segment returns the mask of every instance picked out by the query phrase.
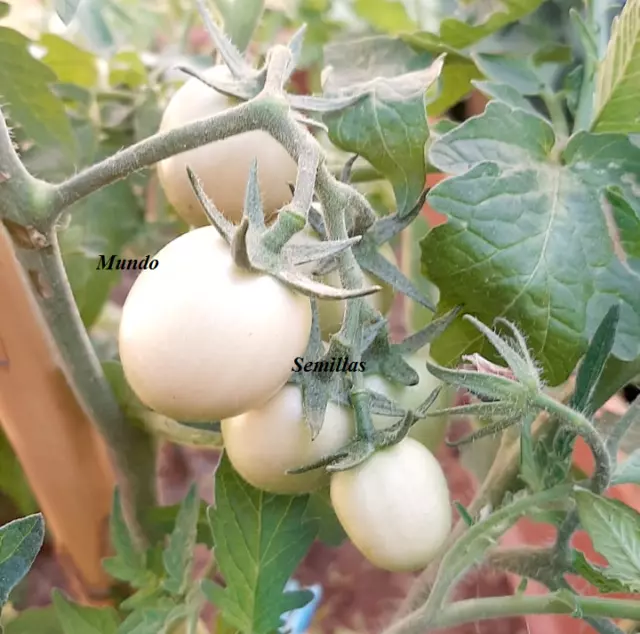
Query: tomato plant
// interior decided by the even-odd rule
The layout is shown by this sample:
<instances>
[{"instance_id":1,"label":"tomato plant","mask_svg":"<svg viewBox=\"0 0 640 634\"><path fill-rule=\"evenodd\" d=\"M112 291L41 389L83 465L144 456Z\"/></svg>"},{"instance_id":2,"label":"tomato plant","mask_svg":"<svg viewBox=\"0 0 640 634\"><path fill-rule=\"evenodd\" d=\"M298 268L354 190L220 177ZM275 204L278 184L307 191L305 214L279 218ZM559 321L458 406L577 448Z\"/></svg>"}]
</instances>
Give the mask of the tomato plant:
<instances>
[{"instance_id":1,"label":"tomato plant","mask_svg":"<svg viewBox=\"0 0 640 634\"><path fill-rule=\"evenodd\" d=\"M0 614L5 631L116 634L327 632L368 629L367 612L347 590L366 586L354 571L346 581L321 555L348 553L398 589L410 576L411 586L370 618L384 634L411 634L521 616L532 633L543 616L603 634L632 632L640 620L640 474L637 445L640 361L640 124L640 1L524 0L506 3L219 0L34 0L0 4L0 356ZM479 563L504 576L515 590L503 596L458 596ZM496 449L475 462L478 487L467 499L451 469L485 454L481 440L490 436ZM64 581L50 579L42 609L31 587L51 559L66 573ZM183 491L166 493L167 455L181 463ZM544 540L525 546L517 541L535 521ZM338 604L348 604L339 628L327 615Z\"/></svg>"}]
</instances>

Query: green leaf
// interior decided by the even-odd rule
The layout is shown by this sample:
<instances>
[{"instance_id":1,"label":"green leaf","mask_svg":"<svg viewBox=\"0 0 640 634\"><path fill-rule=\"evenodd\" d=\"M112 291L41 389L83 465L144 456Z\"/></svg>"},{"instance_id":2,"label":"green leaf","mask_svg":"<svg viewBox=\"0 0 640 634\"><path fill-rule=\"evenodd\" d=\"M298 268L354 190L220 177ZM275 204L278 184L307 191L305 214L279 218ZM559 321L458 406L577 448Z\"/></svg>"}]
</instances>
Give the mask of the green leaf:
<instances>
[{"instance_id":1,"label":"green leaf","mask_svg":"<svg viewBox=\"0 0 640 634\"><path fill-rule=\"evenodd\" d=\"M632 177L640 171L640 149L623 136L579 133L570 140L559 161L554 159L555 136L552 128L544 119L496 101L489 103L484 114L469 120L435 141L430 150L430 160L438 169L453 175L430 191L428 202L436 210L449 216L449 222L432 230L421 242L423 271L440 289L442 307L460 304L486 324L501 316L520 326L550 385L563 382L576 365L612 303L621 302L620 324L612 353L622 360L635 359L640 353L640 297L637 274L627 259L639 250L640 233L614 215L612 226L604 196L613 185L628 204L637 204ZM458 318L431 348L432 355L444 365L455 361L461 353L476 352L496 358L481 337Z\"/></svg>"},{"instance_id":2,"label":"green leaf","mask_svg":"<svg viewBox=\"0 0 640 634\"><path fill-rule=\"evenodd\" d=\"M77 150L74 136L62 102L51 92L51 84L57 80L54 72L43 63L33 58L28 49L30 42L26 37L14 30L0 26L0 59L4 60L0 67L0 96L13 123L20 124L26 136L39 145L57 147L62 161L71 162Z\"/></svg>"},{"instance_id":3,"label":"green leaf","mask_svg":"<svg viewBox=\"0 0 640 634\"><path fill-rule=\"evenodd\" d=\"M580 411L585 412L590 416L597 410L593 406L593 395L604 370L606 362L612 350L620 315L620 308L618 304L614 304L607 312L595 333L577 372L575 389L570 402L571 407Z\"/></svg>"},{"instance_id":4,"label":"green leaf","mask_svg":"<svg viewBox=\"0 0 640 634\"><path fill-rule=\"evenodd\" d=\"M439 89L438 96L427 102L427 112L430 117L437 117L442 115L453 106L462 100L473 88L472 81L482 77L481 73L473 62L460 56L449 54L444 61L444 65L439 80Z\"/></svg>"},{"instance_id":5,"label":"green leaf","mask_svg":"<svg viewBox=\"0 0 640 634\"><path fill-rule=\"evenodd\" d=\"M496 82L484 81L473 81L473 86L490 98L500 101L513 108L519 108L535 115L539 115L532 103L524 97L514 88L505 84L501 84Z\"/></svg>"},{"instance_id":6,"label":"green leaf","mask_svg":"<svg viewBox=\"0 0 640 634\"><path fill-rule=\"evenodd\" d=\"M397 0L377 0L374 4L368 0L356 0L352 7L356 14L367 22L377 30L385 33L394 34L415 30L417 26L407 13L403 3Z\"/></svg>"},{"instance_id":7,"label":"green leaf","mask_svg":"<svg viewBox=\"0 0 640 634\"><path fill-rule=\"evenodd\" d=\"M636 97L640 92L640 0L628 0L620 14L614 20L606 55L598 70L597 77L594 117L592 127L595 132L635 133L640 132L640 102Z\"/></svg>"},{"instance_id":8,"label":"green leaf","mask_svg":"<svg viewBox=\"0 0 640 634\"><path fill-rule=\"evenodd\" d=\"M103 560L103 566L108 573L118 579L130 582L135 588L145 584L149 577L147 569L146 553L137 547L124 518L119 489L115 489L112 510L110 518L110 535L112 544L116 552L115 556Z\"/></svg>"},{"instance_id":9,"label":"green leaf","mask_svg":"<svg viewBox=\"0 0 640 634\"><path fill-rule=\"evenodd\" d=\"M60 82L77 85L87 88L92 88L96 85L98 77L97 61L93 54L78 47L74 44L63 38L50 33L45 33L40 38L40 43L47 51L42 59L55 73Z\"/></svg>"},{"instance_id":10,"label":"green leaf","mask_svg":"<svg viewBox=\"0 0 640 634\"><path fill-rule=\"evenodd\" d=\"M310 494L307 508L306 517L315 520L319 525L318 539L329 546L336 547L343 543L346 538L346 534L339 521L331 504L329 490L328 487Z\"/></svg>"},{"instance_id":11,"label":"green leaf","mask_svg":"<svg viewBox=\"0 0 640 634\"><path fill-rule=\"evenodd\" d=\"M149 523L152 524L153 532L158 535L159 540L165 535L171 534L176 522L177 517L182 505L173 505L171 506L160 506L149 509L148 514ZM212 548L213 544L210 527L208 521L207 512L208 504L200 500L199 505L196 538L197 543L205 544Z\"/></svg>"},{"instance_id":12,"label":"green leaf","mask_svg":"<svg viewBox=\"0 0 640 634\"><path fill-rule=\"evenodd\" d=\"M75 15L78 7L82 0L54 0L54 6L57 13L66 26L71 22Z\"/></svg>"},{"instance_id":13,"label":"green leaf","mask_svg":"<svg viewBox=\"0 0 640 634\"><path fill-rule=\"evenodd\" d=\"M175 604L167 599L165 599L165 604L157 607L139 609L128 616L120 625L117 634L167 634L164 627L168 620L172 620Z\"/></svg>"},{"instance_id":14,"label":"green leaf","mask_svg":"<svg viewBox=\"0 0 640 634\"><path fill-rule=\"evenodd\" d=\"M12 590L25 576L31 567L43 544L45 526L42 514L36 514L18 519L0 527L0 606L5 604Z\"/></svg>"},{"instance_id":15,"label":"green leaf","mask_svg":"<svg viewBox=\"0 0 640 634\"><path fill-rule=\"evenodd\" d=\"M521 426L520 447L520 477L529 488L534 493L544 490L544 481L543 472L540 468L537 461L534 441L531 432L531 419L526 419Z\"/></svg>"},{"instance_id":16,"label":"green leaf","mask_svg":"<svg viewBox=\"0 0 640 634\"><path fill-rule=\"evenodd\" d=\"M10 444L4 432L0 428L0 491L10 499L15 505L18 511L23 515L27 515L35 513L38 509L38 504L34 497L21 465Z\"/></svg>"},{"instance_id":17,"label":"green leaf","mask_svg":"<svg viewBox=\"0 0 640 634\"><path fill-rule=\"evenodd\" d=\"M115 44L114 36L103 14L106 4L101 0L82 0L77 10L77 20L81 31L86 41L91 43L93 49L100 51L111 51Z\"/></svg>"},{"instance_id":18,"label":"green leaf","mask_svg":"<svg viewBox=\"0 0 640 634\"><path fill-rule=\"evenodd\" d=\"M62 626L63 634L117 634L119 620L116 611L112 608L99 608L82 606L70 601L59 589L54 589L52 595L52 601Z\"/></svg>"},{"instance_id":19,"label":"green leaf","mask_svg":"<svg viewBox=\"0 0 640 634\"><path fill-rule=\"evenodd\" d=\"M199 502L197 487L193 484L182 503L176 521L175 526L163 555L164 566L167 576L164 582L165 589L171 593L179 595L185 592L189 583L193 560L193 555L196 543Z\"/></svg>"},{"instance_id":20,"label":"green leaf","mask_svg":"<svg viewBox=\"0 0 640 634\"><path fill-rule=\"evenodd\" d=\"M525 16L535 10L542 4L542 0L502 0L499 4L492 0L484 0L470 4L466 7L458 6L458 12L463 20L456 18L445 18L440 23L439 34L420 32L403 36L406 41L418 48L422 48L434 52L462 50L498 31L508 24L518 21Z\"/></svg>"},{"instance_id":21,"label":"green leaf","mask_svg":"<svg viewBox=\"0 0 640 634\"><path fill-rule=\"evenodd\" d=\"M339 72L331 72L326 76L323 88L327 97L339 96L344 97L360 94L366 95L355 103L341 110L325 114L324 121L328 127L330 140L341 149L359 154L389 179L394 189L398 211L402 216L413 208L424 187L426 174L425 145L429 136L425 104L427 89L434 84L440 72L442 61L437 61L430 67L399 75L396 70L408 62L401 52L398 58L384 66L378 64L380 50L403 47L402 43L389 43L381 48L371 44L374 57L368 58L365 52L359 51L358 59L367 61L368 68L356 67L347 69L341 61L335 63L334 68L340 68ZM327 64L331 65L337 49L331 48L326 52ZM370 80L370 74L373 67L377 71L378 79Z\"/></svg>"},{"instance_id":22,"label":"green leaf","mask_svg":"<svg viewBox=\"0 0 640 634\"><path fill-rule=\"evenodd\" d=\"M606 569L591 563L587 560L582 552L578 551L574 551L572 564L575 572L590 583L602 593L629 593L629 589L627 586L616 579L610 579L607 575Z\"/></svg>"},{"instance_id":23,"label":"green leaf","mask_svg":"<svg viewBox=\"0 0 640 634\"><path fill-rule=\"evenodd\" d=\"M138 53L135 51L128 50L119 52L110 58L109 63L109 81L111 85L116 87L125 86L131 89L138 89L143 86L148 82L148 76L146 68Z\"/></svg>"},{"instance_id":24,"label":"green leaf","mask_svg":"<svg viewBox=\"0 0 640 634\"><path fill-rule=\"evenodd\" d=\"M489 79L508 86L524 96L530 96L539 94L544 90L545 86L529 58L509 56L498 54L479 53L472 56L474 61L482 73Z\"/></svg>"},{"instance_id":25,"label":"green leaf","mask_svg":"<svg viewBox=\"0 0 640 634\"><path fill-rule=\"evenodd\" d=\"M617 580L631 588L634 593L640 591L640 514L633 509L619 501L602 497L586 490L575 492L575 497L582 527L587 531L596 550L607 559L609 566L604 572L609 579Z\"/></svg>"},{"instance_id":26,"label":"green leaf","mask_svg":"<svg viewBox=\"0 0 640 634\"><path fill-rule=\"evenodd\" d=\"M143 212L133 192L131 183L127 181L120 181L96 192L92 196L77 203L71 209L71 222L68 228L60 234L60 242L66 270L77 305L86 327L90 327L98 317L111 291L120 279L120 270L97 269L100 255L120 257L124 247L133 241L144 223Z\"/></svg>"},{"instance_id":27,"label":"green leaf","mask_svg":"<svg viewBox=\"0 0 640 634\"><path fill-rule=\"evenodd\" d=\"M265 493L249 486L234 470L224 453L215 474L215 507L210 507L210 521L215 543L216 561L227 585L224 589L209 581L203 583L203 589L211 601L220 608L226 621L246 634L268 634L280 627L282 614L301 605L308 593L283 593L284 586L311 545L318 531L317 523L305 516L308 504L308 496L280 496Z\"/></svg>"},{"instance_id":28,"label":"green leaf","mask_svg":"<svg viewBox=\"0 0 640 634\"><path fill-rule=\"evenodd\" d=\"M52 605L45 608L32 608L22 611L16 618L11 620L5 627L4 634L65 634L60 625L56 611Z\"/></svg>"},{"instance_id":29,"label":"green leaf","mask_svg":"<svg viewBox=\"0 0 640 634\"><path fill-rule=\"evenodd\" d=\"M244 52L250 42L263 14L264 8L264 0L214 0L223 18L225 33L240 52Z\"/></svg>"},{"instance_id":30,"label":"green leaf","mask_svg":"<svg viewBox=\"0 0 640 634\"><path fill-rule=\"evenodd\" d=\"M625 461L618 465L613 475L611 484L612 486L622 484L640 484L640 450L637 450L630 454Z\"/></svg>"}]
</instances>

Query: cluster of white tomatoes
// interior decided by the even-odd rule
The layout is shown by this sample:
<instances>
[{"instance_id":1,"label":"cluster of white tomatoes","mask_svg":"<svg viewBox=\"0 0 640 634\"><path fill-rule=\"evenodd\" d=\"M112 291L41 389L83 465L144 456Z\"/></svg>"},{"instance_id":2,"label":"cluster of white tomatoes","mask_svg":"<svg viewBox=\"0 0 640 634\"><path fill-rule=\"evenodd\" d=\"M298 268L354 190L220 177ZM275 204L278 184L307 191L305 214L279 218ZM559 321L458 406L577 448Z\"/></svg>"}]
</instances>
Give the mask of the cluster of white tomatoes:
<instances>
[{"instance_id":1,"label":"cluster of white tomatoes","mask_svg":"<svg viewBox=\"0 0 640 634\"><path fill-rule=\"evenodd\" d=\"M251 131L168 158L158 165L159 180L171 205L194 228L167 244L155 257L160 265L154 270L143 271L129 293L123 309L119 338L120 356L127 381L143 403L156 412L179 421L220 421L225 450L236 471L254 487L277 494L302 495L329 484L333 508L350 539L372 563L392 571L423 568L436 554L450 531L451 509L448 489L442 470L431 452L442 441L444 421L433 419L417 422L409 436L393 447L378 451L357 467L330 475L323 469L290 476L286 471L315 461L347 444L354 434L353 410L330 401L320 433L313 442L303 415L300 387L288 383L294 358L302 356L308 344L312 315L310 301L270 276L239 269L233 262L228 245L207 221L188 179L187 165L202 179L205 191L219 210L232 222L240 221L250 165L256 156L261 193L267 220L291 197L288 182L295 182L297 165L283 147L264 131ZM169 103L160 128L164 131L216 113L235 105L230 99L194 78L184 83ZM406 359L421 377L417 386L403 387L374 374L365 377L366 386L414 409L438 383L426 370L424 354ZM325 338L339 330L345 308L344 301L319 301L320 328ZM389 309L393 292L388 288L367 299L384 314ZM211 79L228 78L227 68L218 66L204 73ZM381 428L395 423L395 418L374 415L374 426ZM337 272L323 278L326 284L340 285ZM394 258L389 247L384 256Z\"/></svg>"}]
</instances>

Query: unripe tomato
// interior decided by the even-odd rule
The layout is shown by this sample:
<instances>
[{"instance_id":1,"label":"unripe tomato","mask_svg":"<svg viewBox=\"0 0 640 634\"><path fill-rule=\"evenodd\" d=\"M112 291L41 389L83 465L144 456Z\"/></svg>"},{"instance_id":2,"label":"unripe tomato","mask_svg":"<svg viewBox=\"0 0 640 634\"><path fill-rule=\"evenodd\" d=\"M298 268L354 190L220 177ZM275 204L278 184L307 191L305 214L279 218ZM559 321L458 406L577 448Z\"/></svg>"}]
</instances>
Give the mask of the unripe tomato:
<instances>
[{"instance_id":1,"label":"unripe tomato","mask_svg":"<svg viewBox=\"0 0 640 634\"><path fill-rule=\"evenodd\" d=\"M431 452L414 439L406 438L394 446L378 451L358 466L332 475L330 489L332 505L340 522L351 541L370 562L381 568L392 571L412 571L426 567L435 556L445 541L451 529L452 514L448 486L439 464Z\"/></svg>"},{"instance_id":2,"label":"unripe tomato","mask_svg":"<svg viewBox=\"0 0 640 634\"><path fill-rule=\"evenodd\" d=\"M246 189L251 163L257 159L259 181L265 217L271 216L282 206L291 200L291 193L288 182L296 183L297 165L282 145L263 130L253 130L202 146L198 148L172 156L158 163L157 169L160 183L168 200L182 218L190 225L205 226L208 221L192 189L186 170L187 165L201 178L205 191L221 213L234 223L238 223L242 216ZM240 102L216 91L195 78L190 78L174 95L168 103L161 122L160 131L164 132L200 119L206 118L235 106ZM218 65L203 72L204 77L211 80L230 81L232 77L226 65Z\"/></svg>"},{"instance_id":3,"label":"unripe tomato","mask_svg":"<svg viewBox=\"0 0 640 634\"><path fill-rule=\"evenodd\" d=\"M347 304L345 300L317 299L319 325L323 339L327 339L333 334L337 333L340 329ZM387 313L391 307L394 295L393 287L364 271L364 282L365 286L377 285L383 287L380 291L366 297L366 301L383 315ZM289 240L291 244L302 244L320 240L308 227ZM338 268L321 277L320 281L330 286L341 288L341 283ZM380 250L381 254L393 264L398 265L392 248L388 244L384 244ZM302 273L309 275L313 269L316 263L312 262L298 267Z\"/></svg>"},{"instance_id":4,"label":"unripe tomato","mask_svg":"<svg viewBox=\"0 0 640 634\"><path fill-rule=\"evenodd\" d=\"M256 488L279 494L300 494L312 491L328 483L329 475L323 468L302 474L286 475L287 470L314 462L346 445L354 433L354 423L352 410L331 402L328 404L322 429L315 440L311 441L311 435L303 415L301 389L297 386L288 384L263 406L222 422L222 434L226 452L236 471L248 482Z\"/></svg>"},{"instance_id":5,"label":"unripe tomato","mask_svg":"<svg viewBox=\"0 0 640 634\"><path fill-rule=\"evenodd\" d=\"M442 409L451 406L453 390L431 374L426 368L426 361L431 359L425 350L405 357L405 361L417 372L420 379L419 383L413 386L405 386L387 380L379 375L367 375L364 380L365 386L369 389L383 394L393 400L406 409L415 409L428 398L429 394L439 386L443 386L441 391L430 409ZM443 440L448 420L448 416L444 415L437 417L427 417L416 422L409 431L409 435L423 444L431 451L436 451ZM398 422L398 418L373 414L372 421L377 430L388 427Z\"/></svg>"},{"instance_id":6,"label":"unripe tomato","mask_svg":"<svg viewBox=\"0 0 640 634\"><path fill-rule=\"evenodd\" d=\"M154 257L159 263L156 269L143 271L134 284L124 304L119 334L119 350L125 376L140 400L153 410L180 421L213 421L236 415L261 405L271 398L288 380L294 358L304 353L310 336L311 312L309 299L291 290L272 277L242 270L234 264L228 246L213 226L193 230L172 241Z\"/></svg>"}]
</instances>

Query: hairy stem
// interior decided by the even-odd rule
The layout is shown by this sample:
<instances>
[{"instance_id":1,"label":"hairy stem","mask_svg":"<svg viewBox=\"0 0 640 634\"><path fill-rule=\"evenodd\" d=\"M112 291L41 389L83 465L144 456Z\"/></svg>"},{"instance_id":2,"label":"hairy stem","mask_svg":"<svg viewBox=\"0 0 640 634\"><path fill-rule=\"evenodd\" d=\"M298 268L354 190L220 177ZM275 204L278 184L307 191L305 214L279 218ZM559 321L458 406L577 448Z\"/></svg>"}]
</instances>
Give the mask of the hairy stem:
<instances>
[{"instance_id":1,"label":"hairy stem","mask_svg":"<svg viewBox=\"0 0 640 634\"><path fill-rule=\"evenodd\" d=\"M54 337L80 402L86 409L104 437L117 470L128 516L141 539L144 535L144 512L155 505L155 447L152 438L141 428L137 427L125 417L102 370L78 311L67 279L55 233L48 236L51 243L50 247L36 251L42 285L46 290L40 300L45 318Z\"/></svg>"},{"instance_id":2,"label":"hairy stem","mask_svg":"<svg viewBox=\"0 0 640 634\"><path fill-rule=\"evenodd\" d=\"M453 586L474 562L468 553L478 552L478 546L490 536L495 539L520 517L527 514L532 508L558 502L567 497L573 485L561 485L552 489L524 497L496 511L480 522L469 528L445 554L426 602L419 608L395 623L384 632L384 634L413 634L433 625L434 621L441 612Z\"/></svg>"},{"instance_id":3,"label":"hairy stem","mask_svg":"<svg viewBox=\"0 0 640 634\"><path fill-rule=\"evenodd\" d=\"M473 599L456 602L444 608L435 618L432 623L433 628L447 628L466 623L498 618L521 616L532 614L569 614L577 618L598 617L640 619L640 601L576 596L568 599L564 593L555 593L539 596L516 595L508 597L495 597L483 599Z\"/></svg>"},{"instance_id":4,"label":"hairy stem","mask_svg":"<svg viewBox=\"0 0 640 634\"><path fill-rule=\"evenodd\" d=\"M596 463L591 489L596 493L600 493L608 487L611 477L612 463L611 458L604 442L590 421L579 412L567 406L544 394L539 394L536 398L536 403L547 411L556 415L570 425L573 431L584 438L593 453Z\"/></svg>"}]
</instances>

